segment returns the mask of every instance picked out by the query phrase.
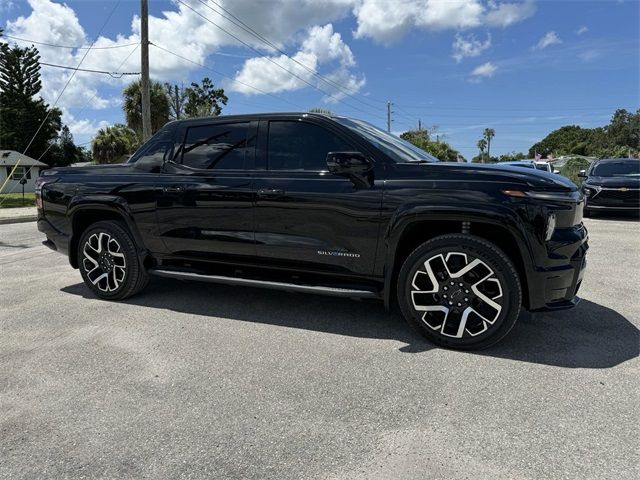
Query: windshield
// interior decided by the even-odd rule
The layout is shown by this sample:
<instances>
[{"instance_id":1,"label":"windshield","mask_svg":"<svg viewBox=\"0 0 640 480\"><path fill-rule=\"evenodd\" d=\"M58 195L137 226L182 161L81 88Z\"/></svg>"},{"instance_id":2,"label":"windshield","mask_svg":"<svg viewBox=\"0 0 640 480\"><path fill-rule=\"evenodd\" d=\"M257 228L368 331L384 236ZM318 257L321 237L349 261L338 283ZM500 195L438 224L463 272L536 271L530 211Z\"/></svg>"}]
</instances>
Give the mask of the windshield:
<instances>
[{"instance_id":1,"label":"windshield","mask_svg":"<svg viewBox=\"0 0 640 480\"><path fill-rule=\"evenodd\" d=\"M350 129L366 139L398 163L418 162L422 161L433 162L439 162L440 160L421 149L406 141L396 136L382 130L366 122L352 119L333 117L336 121Z\"/></svg>"},{"instance_id":2,"label":"windshield","mask_svg":"<svg viewBox=\"0 0 640 480\"><path fill-rule=\"evenodd\" d=\"M536 163L535 166L536 169L547 171L550 171L549 164L545 163Z\"/></svg>"},{"instance_id":3,"label":"windshield","mask_svg":"<svg viewBox=\"0 0 640 480\"><path fill-rule=\"evenodd\" d=\"M603 162L596 165L590 175L604 177L627 176L636 176L640 175L640 161L634 160L628 161Z\"/></svg>"}]
</instances>

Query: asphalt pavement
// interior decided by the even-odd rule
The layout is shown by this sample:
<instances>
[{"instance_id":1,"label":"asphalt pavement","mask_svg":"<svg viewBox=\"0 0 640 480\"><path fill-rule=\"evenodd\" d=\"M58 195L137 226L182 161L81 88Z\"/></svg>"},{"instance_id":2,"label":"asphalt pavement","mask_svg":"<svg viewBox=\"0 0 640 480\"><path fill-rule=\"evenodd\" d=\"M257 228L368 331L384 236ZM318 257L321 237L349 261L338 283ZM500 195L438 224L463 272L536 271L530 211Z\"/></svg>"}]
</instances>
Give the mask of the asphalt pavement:
<instances>
[{"instance_id":1,"label":"asphalt pavement","mask_svg":"<svg viewBox=\"0 0 640 480\"><path fill-rule=\"evenodd\" d=\"M511 478L640 479L640 390L638 386L640 337L640 222L617 219L587 219L591 248L579 306L571 311L523 316L507 340L492 349L472 354L436 348L414 334L397 313L389 314L378 304L256 289L154 279L144 293L118 304L94 299L63 256L44 248L34 223L0 225L0 479L107 478L394 479Z\"/></svg>"}]
</instances>

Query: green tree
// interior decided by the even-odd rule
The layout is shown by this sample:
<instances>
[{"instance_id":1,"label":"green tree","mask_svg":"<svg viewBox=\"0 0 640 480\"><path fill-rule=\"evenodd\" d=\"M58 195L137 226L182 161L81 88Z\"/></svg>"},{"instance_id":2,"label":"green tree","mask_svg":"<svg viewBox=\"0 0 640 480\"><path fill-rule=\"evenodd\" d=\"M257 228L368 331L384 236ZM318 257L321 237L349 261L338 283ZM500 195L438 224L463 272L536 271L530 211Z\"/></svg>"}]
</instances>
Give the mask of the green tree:
<instances>
[{"instance_id":1,"label":"green tree","mask_svg":"<svg viewBox=\"0 0 640 480\"><path fill-rule=\"evenodd\" d=\"M477 142L477 146L479 149L479 156L478 158L479 162L477 163L483 163L484 161L484 152L487 147L487 141L483 138Z\"/></svg>"},{"instance_id":2,"label":"green tree","mask_svg":"<svg viewBox=\"0 0 640 480\"><path fill-rule=\"evenodd\" d=\"M224 94L224 88L217 89L209 78L205 77L200 84L193 82L190 87L186 89L186 94L187 100L185 106L185 114L189 117L194 117L219 116L222 110L222 105L226 105L228 101L228 97Z\"/></svg>"},{"instance_id":3,"label":"green tree","mask_svg":"<svg viewBox=\"0 0 640 480\"><path fill-rule=\"evenodd\" d=\"M520 152L517 152L517 154L514 150L513 152L504 154L499 156L498 158L498 162L513 161L515 161L527 159L527 157L524 153Z\"/></svg>"},{"instance_id":4,"label":"green tree","mask_svg":"<svg viewBox=\"0 0 640 480\"><path fill-rule=\"evenodd\" d=\"M430 142L431 138L428 130L421 128L417 128L419 129L410 130L402 133L400 136L402 138L419 147L421 143Z\"/></svg>"},{"instance_id":5,"label":"green tree","mask_svg":"<svg viewBox=\"0 0 640 480\"><path fill-rule=\"evenodd\" d=\"M42 87L40 77L39 53L35 47L21 48L16 45L11 46L7 43L0 43L0 148L23 152L29 146L27 153L30 157L38 158L48 149L52 141L56 139L61 126L61 111L56 108L50 108L41 97L37 97Z\"/></svg>"},{"instance_id":6,"label":"green tree","mask_svg":"<svg viewBox=\"0 0 640 480\"><path fill-rule=\"evenodd\" d=\"M73 138L68 126L64 125L56 142L50 146L48 151L43 158L49 166L67 166L73 163L84 161L84 155L83 150L75 145Z\"/></svg>"},{"instance_id":7,"label":"green tree","mask_svg":"<svg viewBox=\"0 0 640 480\"><path fill-rule=\"evenodd\" d=\"M484 132L483 133L484 137L487 141L487 161L491 161L490 149L491 145L491 141L492 139L495 135L495 130L491 128L485 128Z\"/></svg>"},{"instance_id":8,"label":"green tree","mask_svg":"<svg viewBox=\"0 0 640 480\"><path fill-rule=\"evenodd\" d=\"M614 112L608 125L594 128L584 128L574 125L564 126L551 132L543 139L532 146L529 150L529 155L533 156L536 152L544 156L551 154L556 156L567 155L577 155L592 156L600 158L626 156L630 154L637 156L640 152L640 109L633 113L623 109L619 109Z\"/></svg>"},{"instance_id":9,"label":"green tree","mask_svg":"<svg viewBox=\"0 0 640 480\"><path fill-rule=\"evenodd\" d=\"M94 160L98 163L118 163L124 161L126 156L133 153L140 145L139 138L135 132L127 126L120 124L115 125L99 130L92 142L92 155Z\"/></svg>"},{"instance_id":10,"label":"green tree","mask_svg":"<svg viewBox=\"0 0 640 480\"><path fill-rule=\"evenodd\" d=\"M420 129L410 130L401 134L400 137L406 140L442 161L457 161L459 154L459 152L454 149L447 143L443 141L436 142L431 140L429 133L426 129L418 128Z\"/></svg>"},{"instance_id":11,"label":"green tree","mask_svg":"<svg viewBox=\"0 0 640 480\"><path fill-rule=\"evenodd\" d=\"M590 166L590 162L588 160L581 158L570 158L560 169L560 173L564 176L568 178L578 185L582 181L578 175L579 171L586 169Z\"/></svg>"},{"instance_id":12,"label":"green tree","mask_svg":"<svg viewBox=\"0 0 640 480\"><path fill-rule=\"evenodd\" d=\"M172 85L168 83L165 83L165 91L169 101L169 117L173 120L179 120L185 117L185 109L186 97L187 95L183 85L178 86L177 84Z\"/></svg>"},{"instance_id":13,"label":"green tree","mask_svg":"<svg viewBox=\"0 0 640 480\"><path fill-rule=\"evenodd\" d=\"M316 113L326 115L333 115L333 113L331 110L323 108L317 107L316 107L309 109L310 114L311 113Z\"/></svg>"},{"instance_id":14,"label":"green tree","mask_svg":"<svg viewBox=\"0 0 640 480\"><path fill-rule=\"evenodd\" d=\"M122 108L124 112L127 126L135 132L141 137L142 131L142 106L141 81L137 81L128 85L123 92L124 100ZM158 131L163 125L169 121L169 116L170 110L169 99L162 84L151 80L150 85L151 129L152 133Z\"/></svg>"}]
</instances>

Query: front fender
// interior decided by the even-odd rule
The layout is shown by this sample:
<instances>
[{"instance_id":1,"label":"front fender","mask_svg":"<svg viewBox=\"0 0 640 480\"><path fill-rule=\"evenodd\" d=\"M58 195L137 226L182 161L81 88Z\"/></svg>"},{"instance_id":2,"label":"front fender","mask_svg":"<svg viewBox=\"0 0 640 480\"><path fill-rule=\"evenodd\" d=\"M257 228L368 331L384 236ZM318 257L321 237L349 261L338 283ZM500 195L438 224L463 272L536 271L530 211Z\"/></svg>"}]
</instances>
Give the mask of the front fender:
<instances>
[{"instance_id":1,"label":"front fender","mask_svg":"<svg viewBox=\"0 0 640 480\"><path fill-rule=\"evenodd\" d=\"M526 275L533 269L533 247L528 239L526 224L527 213L525 209L520 210L501 205L484 205L449 206L437 205L428 206L422 205L409 205L397 210L392 217L389 223L384 236L385 247L384 270L384 297L385 307L389 308L391 301L391 294L395 291L393 283L395 274L400 265L396 265L398 245L407 231L418 223L432 224L438 233L441 225L447 225L453 229L442 233L465 233L464 222L468 222L470 233L473 233L473 225L479 223L507 230L515 241L520 252ZM433 235L425 231L425 239L432 238L440 233Z\"/></svg>"}]
</instances>

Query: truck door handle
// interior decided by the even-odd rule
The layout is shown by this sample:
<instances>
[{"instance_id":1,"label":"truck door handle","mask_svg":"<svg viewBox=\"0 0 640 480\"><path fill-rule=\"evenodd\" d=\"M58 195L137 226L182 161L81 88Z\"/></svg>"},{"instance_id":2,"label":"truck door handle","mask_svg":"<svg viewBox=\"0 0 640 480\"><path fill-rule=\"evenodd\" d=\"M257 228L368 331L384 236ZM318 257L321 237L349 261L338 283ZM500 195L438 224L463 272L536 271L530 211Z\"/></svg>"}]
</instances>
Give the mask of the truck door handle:
<instances>
[{"instance_id":1,"label":"truck door handle","mask_svg":"<svg viewBox=\"0 0 640 480\"><path fill-rule=\"evenodd\" d=\"M177 186L166 186L162 188L165 193L180 193L184 191L183 187Z\"/></svg>"},{"instance_id":2,"label":"truck door handle","mask_svg":"<svg viewBox=\"0 0 640 480\"><path fill-rule=\"evenodd\" d=\"M261 198L276 198L284 196L285 192L281 189L271 189L266 188L262 189L259 189L257 192L258 197Z\"/></svg>"}]
</instances>

